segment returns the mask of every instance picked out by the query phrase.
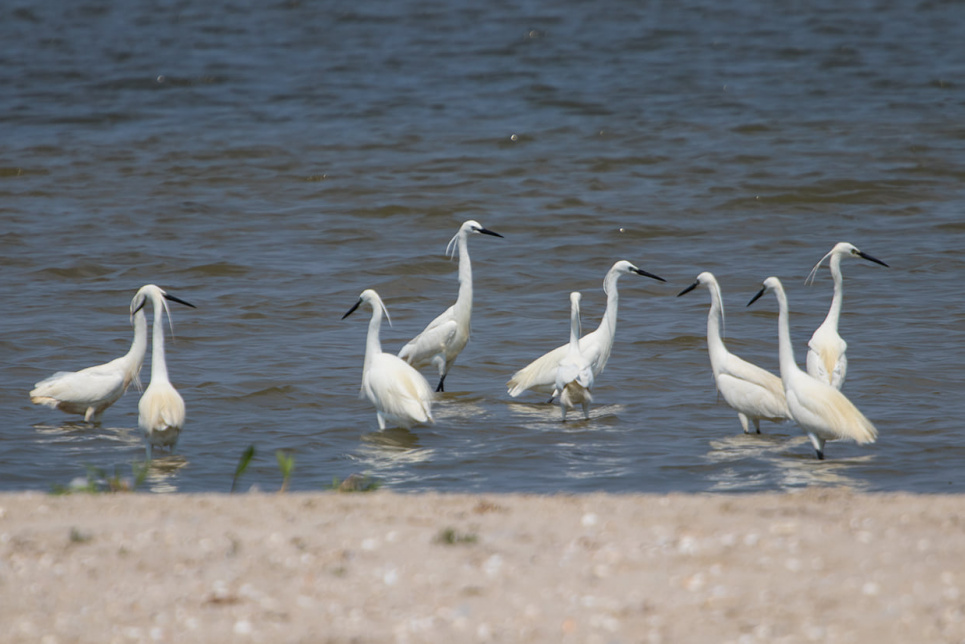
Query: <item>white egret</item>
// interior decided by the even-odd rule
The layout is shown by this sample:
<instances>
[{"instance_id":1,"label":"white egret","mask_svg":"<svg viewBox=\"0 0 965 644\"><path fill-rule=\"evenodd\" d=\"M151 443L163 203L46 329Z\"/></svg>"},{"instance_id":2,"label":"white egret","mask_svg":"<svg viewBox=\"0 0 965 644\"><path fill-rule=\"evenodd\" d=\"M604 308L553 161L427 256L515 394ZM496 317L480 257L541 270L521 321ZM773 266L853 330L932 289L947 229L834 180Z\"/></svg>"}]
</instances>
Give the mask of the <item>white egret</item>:
<instances>
[{"instance_id":1,"label":"white egret","mask_svg":"<svg viewBox=\"0 0 965 644\"><path fill-rule=\"evenodd\" d=\"M824 381L811 377L799 368L794 357L789 327L788 301L781 282L777 277L768 277L763 284L763 288L749 301L748 306L757 300L769 289L774 291L779 304L779 357L781 377L791 418L805 431L816 451L817 459L823 459L825 441L850 438L860 444L874 443L877 437L877 429L840 391Z\"/></svg>"},{"instance_id":2,"label":"white egret","mask_svg":"<svg viewBox=\"0 0 965 644\"><path fill-rule=\"evenodd\" d=\"M828 383L840 390L844 384L847 368L847 359L845 354L848 344L838 335L838 325L843 303L843 280L840 264L842 257L852 256L859 257L886 267L886 263L861 251L850 243L840 242L816 264L809 274L806 283L812 283L818 270L825 259L830 258L829 265L834 284L834 290L830 309L823 323L816 329L808 343L809 347L807 358L807 371L811 376Z\"/></svg>"},{"instance_id":3,"label":"white egret","mask_svg":"<svg viewBox=\"0 0 965 644\"><path fill-rule=\"evenodd\" d=\"M593 385L594 377L590 363L582 353L580 347L581 324L580 319L580 306L581 294L573 291L570 295L571 309L570 332L570 341L566 355L559 364L556 375L556 389L559 393L559 399L562 415L562 421L565 422L567 411L575 409L576 404L582 405L585 420L589 418L589 404L592 400L591 390Z\"/></svg>"},{"instance_id":4,"label":"white egret","mask_svg":"<svg viewBox=\"0 0 965 644\"><path fill-rule=\"evenodd\" d=\"M385 430L387 420L404 429L418 423L433 422L431 411L433 393L428 383L420 373L399 357L382 351L379 336L382 316L384 312L391 325L391 320L379 295L372 288L362 292L357 303L342 317L343 321L363 303L369 304L373 312L369 325L363 369L360 397L366 397L376 408L380 430Z\"/></svg>"},{"instance_id":5,"label":"white egret","mask_svg":"<svg viewBox=\"0 0 965 644\"><path fill-rule=\"evenodd\" d=\"M482 234L499 237L503 236L483 227L477 221L469 220L462 224L456 235L450 240L446 252L449 257L458 249L459 257L459 266L458 273L459 289L456 302L428 324L424 330L401 349L398 356L414 367L419 368L430 364L436 367L440 378L436 391L440 392L444 391L444 381L448 372L469 340L473 293L472 272L467 239L470 234Z\"/></svg>"},{"instance_id":6,"label":"white egret","mask_svg":"<svg viewBox=\"0 0 965 644\"><path fill-rule=\"evenodd\" d=\"M677 295L683 295L702 285L711 293L711 305L707 322L707 342L712 370L717 388L726 403L737 412L744 432L749 434L749 422L753 423L756 432L760 434L760 420L779 422L790 418L781 379L768 371L744 360L728 351L722 339L720 327L724 319L724 312L719 284L711 272L701 272L694 283Z\"/></svg>"},{"instance_id":7,"label":"white egret","mask_svg":"<svg viewBox=\"0 0 965 644\"><path fill-rule=\"evenodd\" d=\"M143 364L147 345L147 327L145 315L141 310L131 316L134 328L134 339L127 354L107 363L86 368L76 372L58 372L36 384L30 394L31 402L73 414L83 414L86 422L100 424L102 413L122 396L132 382L141 390L139 374Z\"/></svg>"},{"instance_id":8,"label":"white egret","mask_svg":"<svg viewBox=\"0 0 965 644\"><path fill-rule=\"evenodd\" d=\"M163 318L166 313L172 330L167 301L174 301L195 309L194 305L167 293L156 285L150 284L142 287L133 298L131 304L131 313L135 314L143 309L149 300L153 303L153 323L151 379L139 402L139 425L145 432L147 440L147 455L150 460L153 446L174 449L185 420L185 407L183 399L170 382L165 360Z\"/></svg>"},{"instance_id":9,"label":"white egret","mask_svg":"<svg viewBox=\"0 0 965 644\"><path fill-rule=\"evenodd\" d=\"M611 353L616 325L619 298L617 286L618 279L624 274L637 274L664 282L663 278L642 270L625 260L619 260L609 269L604 280L604 290L607 295L607 305L598 329L580 338L580 348L582 353L590 363L594 377L598 376L603 370ZM516 397L527 390L551 394L554 398L558 393L555 388L557 370L561 360L566 356L568 345L563 345L543 355L515 373L507 384L509 396Z\"/></svg>"}]
</instances>

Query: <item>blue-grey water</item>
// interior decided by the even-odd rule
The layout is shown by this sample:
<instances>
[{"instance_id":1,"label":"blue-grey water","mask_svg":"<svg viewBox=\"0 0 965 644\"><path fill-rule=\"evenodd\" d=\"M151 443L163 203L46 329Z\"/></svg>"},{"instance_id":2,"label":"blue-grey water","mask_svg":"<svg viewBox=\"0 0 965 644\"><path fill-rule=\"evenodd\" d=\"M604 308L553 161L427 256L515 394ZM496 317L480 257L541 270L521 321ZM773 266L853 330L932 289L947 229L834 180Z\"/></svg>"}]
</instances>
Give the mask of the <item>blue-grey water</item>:
<instances>
[{"instance_id":1,"label":"blue-grey water","mask_svg":"<svg viewBox=\"0 0 965 644\"><path fill-rule=\"evenodd\" d=\"M97 426L29 402L31 385L55 371L80 369L122 355L131 343L128 304L139 286L154 282L199 308L172 307L175 335L167 344L168 366L189 416L177 449L156 461L143 488L158 491L226 491L243 449L254 444L257 455L239 485L273 491L282 483L274 452L295 456L292 490L316 490L353 473L370 475L392 490L579 492L766 491L813 485L922 492L964 492L965 302L965 21L956 2L493 2L398 0L387 2L13 1L0 8L0 490L50 489L96 468L127 475L144 454L133 386ZM762 436L744 436L735 413L717 399L706 350L707 291L674 297L703 270L715 272L724 291L728 348L773 371L777 371L776 301L769 295L749 309L744 306L769 274L786 282L797 361L831 301L831 278L825 267L811 287L803 283L811 267L838 241L849 241L891 266L846 260L842 328L851 362L844 391L880 430L876 445L829 444L821 463L796 425L764 423ZM394 321L382 329L383 347L394 352L456 298L456 265L443 252L461 222L469 217L506 236L470 238L476 289L472 339L450 373L432 425L379 433L373 408L358 396L368 311L340 320L365 287L379 290ZM584 329L595 329L604 308L603 275L620 258L668 280L623 276L615 348L596 386L590 421L559 422L559 409L539 394L510 399L504 383L515 370L568 339L568 292L583 291Z\"/></svg>"}]
</instances>

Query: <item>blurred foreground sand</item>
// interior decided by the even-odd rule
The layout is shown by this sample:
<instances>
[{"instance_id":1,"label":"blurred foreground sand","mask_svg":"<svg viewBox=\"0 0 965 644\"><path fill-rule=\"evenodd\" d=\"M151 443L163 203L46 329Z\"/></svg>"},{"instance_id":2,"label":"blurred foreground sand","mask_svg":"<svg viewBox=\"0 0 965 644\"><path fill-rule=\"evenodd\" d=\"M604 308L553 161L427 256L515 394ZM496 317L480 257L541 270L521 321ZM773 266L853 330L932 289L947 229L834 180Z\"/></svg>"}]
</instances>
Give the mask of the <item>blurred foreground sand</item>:
<instances>
[{"instance_id":1,"label":"blurred foreground sand","mask_svg":"<svg viewBox=\"0 0 965 644\"><path fill-rule=\"evenodd\" d=\"M533 496L529 495L402 495L386 492L343 494L150 495L128 494L52 496L35 493L0 495L0 636L3 642L447 642L965 642L965 502L962 497L862 494L816 488L802 493L736 496L650 495Z\"/></svg>"}]
</instances>

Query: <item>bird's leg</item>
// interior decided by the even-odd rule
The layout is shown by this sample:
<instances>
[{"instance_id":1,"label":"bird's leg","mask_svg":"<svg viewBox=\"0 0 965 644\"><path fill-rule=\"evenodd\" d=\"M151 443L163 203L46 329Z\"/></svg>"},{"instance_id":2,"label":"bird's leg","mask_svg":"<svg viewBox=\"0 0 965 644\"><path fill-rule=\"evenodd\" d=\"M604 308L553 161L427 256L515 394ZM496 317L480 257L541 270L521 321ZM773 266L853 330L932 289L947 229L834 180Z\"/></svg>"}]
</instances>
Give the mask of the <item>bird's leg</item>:
<instances>
[{"instance_id":1,"label":"bird's leg","mask_svg":"<svg viewBox=\"0 0 965 644\"><path fill-rule=\"evenodd\" d=\"M589 415L589 408L588 403L584 402L582 405L585 420L589 420L590 416Z\"/></svg>"},{"instance_id":2,"label":"bird's leg","mask_svg":"<svg viewBox=\"0 0 965 644\"><path fill-rule=\"evenodd\" d=\"M555 394L548 399L547 404L552 404L556 396L555 397Z\"/></svg>"},{"instance_id":3,"label":"bird's leg","mask_svg":"<svg viewBox=\"0 0 965 644\"><path fill-rule=\"evenodd\" d=\"M808 436L811 441L816 453L817 459L820 460L824 460L824 454L823 450L826 440L814 434L809 434Z\"/></svg>"},{"instance_id":4,"label":"bird's leg","mask_svg":"<svg viewBox=\"0 0 965 644\"><path fill-rule=\"evenodd\" d=\"M382 413L381 412L377 412L377 418L379 426L380 431L384 431L386 427L385 420Z\"/></svg>"},{"instance_id":5,"label":"bird's leg","mask_svg":"<svg viewBox=\"0 0 965 644\"><path fill-rule=\"evenodd\" d=\"M760 425L760 419L755 418L754 420L753 418L753 423L757 434L761 434Z\"/></svg>"},{"instance_id":6,"label":"bird's leg","mask_svg":"<svg viewBox=\"0 0 965 644\"><path fill-rule=\"evenodd\" d=\"M445 375L442 375L435 391L438 392L444 392L444 385Z\"/></svg>"},{"instance_id":7,"label":"bird's leg","mask_svg":"<svg viewBox=\"0 0 965 644\"><path fill-rule=\"evenodd\" d=\"M749 434L749 422L747 416L744 414L739 412L738 414L743 430L744 434Z\"/></svg>"}]
</instances>

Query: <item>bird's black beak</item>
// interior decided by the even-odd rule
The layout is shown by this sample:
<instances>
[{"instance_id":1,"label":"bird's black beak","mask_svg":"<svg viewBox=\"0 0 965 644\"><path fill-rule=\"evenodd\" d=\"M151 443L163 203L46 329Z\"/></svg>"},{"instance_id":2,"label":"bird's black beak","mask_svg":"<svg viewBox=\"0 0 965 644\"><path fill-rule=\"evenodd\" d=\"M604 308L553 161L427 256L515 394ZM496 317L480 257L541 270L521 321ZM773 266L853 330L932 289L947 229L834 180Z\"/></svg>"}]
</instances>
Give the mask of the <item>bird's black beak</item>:
<instances>
[{"instance_id":1,"label":"bird's black beak","mask_svg":"<svg viewBox=\"0 0 965 644\"><path fill-rule=\"evenodd\" d=\"M130 315L134 315L140 311L144 308L147 302L147 298L144 298L138 306Z\"/></svg>"},{"instance_id":2,"label":"bird's black beak","mask_svg":"<svg viewBox=\"0 0 965 644\"><path fill-rule=\"evenodd\" d=\"M192 308L197 308L196 306L190 303L175 296L171 295L167 293L164 293L163 296L165 299L185 305ZM139 309L145 305L142 303L141 307L138 307Z\"/></svg>"},{"instance_id":3,"label":"bird's black beak","mask_svg":"<svg viewBox=\"0 0 965 644\"><path fill-rule=\"evenodd\" d=\"M753 298L749 301L747 305L748 307L756 301L765 293L766 289L766 287L762 287Z\"/></svg>"},{"instance_id":4,"label":"bird's black beak","mask_svg":"<svg viewBox=\"0 0 965 644\"><path fill-rule=\"evenodd\" d=\"M643 276L649 277L662 282L666 282L666 280L656 275L640 269L635 267L630 267L630 271Z\"/></svg>"},{"instance_id":5,"label":"bird's black beak","mask_svg":"<svg viewBox=\"0 0 965 644\"><path fill-rule=\"evenodd\" d=\"M363 300L360 298L342 317L341 319L343 320L353 313L362 303Z\"/></svg>"},{"instance_id":6,"label":"bird's black beak","mask_svg":"<svg viewBox=\"0 0 965 644\"><path fill-rule=\"evenodd\" d=\"M695 281L694 283L684 289L677 295L678 297L683 295L695 289L700 283L699 281Z\"/></svg>"},{"instance_id":7,"label":"bird's black beak","mask_svg":"<svg viewBox=\"0 0 965 644\"><path fill-rule=\"evenodd\" d=\"M492 236L503 238L503 235L500 234L485 228L479 227L481 228L476 229L478 233L484 234Z\"/></svg>"},{"instance_id":8,"label":"bird's black beak","mask_svg":"<svg viewBox=\"0 0 965 644\"><path fill-rule=\"evenodd\" d=\"M870 255L859 250L857 253L858 256L870 261L889 268L889 265L882 261Z\"/></svg>"}]
</instances>

